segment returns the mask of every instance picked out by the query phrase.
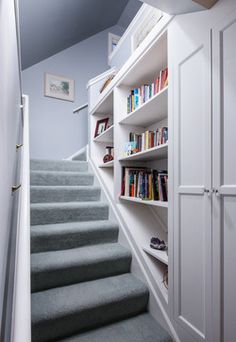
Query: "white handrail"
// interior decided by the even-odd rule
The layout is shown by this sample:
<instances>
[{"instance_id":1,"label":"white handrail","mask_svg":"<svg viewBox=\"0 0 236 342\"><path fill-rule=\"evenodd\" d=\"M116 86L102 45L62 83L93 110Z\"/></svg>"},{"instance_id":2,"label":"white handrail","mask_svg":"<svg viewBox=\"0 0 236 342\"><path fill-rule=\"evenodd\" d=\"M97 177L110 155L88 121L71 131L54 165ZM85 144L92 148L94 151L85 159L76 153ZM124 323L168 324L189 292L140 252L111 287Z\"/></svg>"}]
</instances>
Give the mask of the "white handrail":
<instances>
[{"instance_id":1,"label":"white handrail","mask_svg":"<svg viewBox=\"0 0 236 342\"><path fill-rule=\"evenodd\" d=\"M31 298L30 281L30 195L29 190L30 192L29 155L29 103L28 96L23 95L24 107L23 111L24 115L23 140L22 154L21 179L22 186L20 191L18 221L18 232L16 250L16 262L15 275L14 296L13 311L12 316L13 320L12 329L11 342L17 342L22 341L27 342L31 342L31 307L30 302Z\"/></svg>"},{"instance_id":2,"label":"white handrail","mask_svg":"<svg viewBox=\"0 0 236 342\"><path fill-rule=\"evenodd\" d=\"M77 113L82 110L86 108L87 106L88 108L88 103L87 103L85 104L84 104L80 106L73 110L73 113Z\"/></svg>"}]
</instances>

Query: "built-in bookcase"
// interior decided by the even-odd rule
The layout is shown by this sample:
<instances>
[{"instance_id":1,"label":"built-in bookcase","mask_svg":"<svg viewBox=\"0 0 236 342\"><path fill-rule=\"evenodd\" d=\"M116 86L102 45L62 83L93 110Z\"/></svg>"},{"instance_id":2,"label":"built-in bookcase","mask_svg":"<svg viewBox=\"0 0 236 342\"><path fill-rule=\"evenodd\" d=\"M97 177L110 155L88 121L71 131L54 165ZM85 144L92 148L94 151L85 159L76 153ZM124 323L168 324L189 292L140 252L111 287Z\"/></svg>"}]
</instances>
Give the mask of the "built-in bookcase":
<instances>
[{"instance_id":1,"label":"built-in bookcase","mask_svg":"<svg viewBox=\"0 0 236 342\"><path fill-rule=\"evenodd\" d=\"M132 112L127 115L127 98L131 90L146 84L151 84L159 76L160 71L168 67L167 57L167 32L163 31L161 35L156 34L155 39L135 56L132 56L118 73L112 82L107 88L103 96L94 107L90 109L90 120L91 130L90 151L91 157L99 172L108 190L112 196L135 244L157 291L161 294L162 304L167 306L168 300L168 291L163 283L163 275L168 267L168 253L150 248L150 237L157 236L168 243L168 202L149 200L121 196L122 172L123 167L143 167L160 170L168 170L168 142L128 156L124 156L125 145L129 140L129 132L135 132L140 134L148 130L155 130L162 127L168 127L168 85ZM112 125L98 137L93 138L97 120L110 116ZM114 161L104 165L102 159L105 153L105 147L114 144Z\"/></svg>"}]
</instances>

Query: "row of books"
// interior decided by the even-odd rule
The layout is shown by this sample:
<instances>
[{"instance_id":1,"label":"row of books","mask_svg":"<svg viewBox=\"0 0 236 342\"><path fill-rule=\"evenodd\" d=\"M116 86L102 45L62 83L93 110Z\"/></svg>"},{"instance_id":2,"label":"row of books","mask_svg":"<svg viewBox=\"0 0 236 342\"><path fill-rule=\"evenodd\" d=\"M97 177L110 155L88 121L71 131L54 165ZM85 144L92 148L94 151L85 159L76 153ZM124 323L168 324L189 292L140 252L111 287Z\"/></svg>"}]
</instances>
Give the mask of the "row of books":
<instances>
[{"instance_id":1,"label":"row of books","mask_svg":"<svg viewBox=\"0 0 236 342\"><path fill-rule=\"evenodd\" d=\"M123 196L138 198L145 200L168 201L168 174L166 170L157 170L142 168L123 167L122 187L121 194Z\"/></svg>"},{"instance_id":2,"label":"row of books","mask_svg":"<svg viewBox=\"0 0 236 342\"><path fill-rule=\"evenodd\" d=\"M163 89L168 85L168 68L161 70L160 74L152 84L146 84L141 86L141 87L133 89L127 99L127 112L128 114L136 109L141 105L146 102Z\"/></svg>"},{"instance_id":3,"label":"row of books","mask_svg":"<svg viewBox=\"0 0 236 342\"><path fill-rule=\"evenodd\" d=\"M148 130L141 134L135 133L130 132L129 137L129 141L125 146L125 156L128 156L135 153L150 149L151 148L164 144L168 142L168 127L161 127L163 128L159 128L154 131L150 131Z\"/></svg>"}]
</instances>

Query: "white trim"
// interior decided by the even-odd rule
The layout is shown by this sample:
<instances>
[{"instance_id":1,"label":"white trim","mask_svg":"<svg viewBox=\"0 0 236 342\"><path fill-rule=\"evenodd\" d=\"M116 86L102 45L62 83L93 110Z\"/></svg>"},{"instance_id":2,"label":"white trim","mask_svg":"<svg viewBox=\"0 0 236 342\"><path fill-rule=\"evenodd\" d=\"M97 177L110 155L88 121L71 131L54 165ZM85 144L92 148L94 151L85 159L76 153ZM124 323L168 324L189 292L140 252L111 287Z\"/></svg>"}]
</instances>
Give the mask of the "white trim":
<instances>
[{"instance_id":1,"label":"white trim","mask_svg":"<svg viewBox=\"0 0 236 342\"><path fill-rule=\"evenodd\" d=\"M19 223L17 240L16 253L15 285L14 290L13 324L11 342L17 342L22 341L27 342L31 342L31 300L30 277L30 196L29 191L30 191L29 160L29 101L28 96L24 95L23 97L24 103L24 121L23 136L22 159L21 175L22 185L20 193L19 206Z\"/></svg>"}]
</instances>

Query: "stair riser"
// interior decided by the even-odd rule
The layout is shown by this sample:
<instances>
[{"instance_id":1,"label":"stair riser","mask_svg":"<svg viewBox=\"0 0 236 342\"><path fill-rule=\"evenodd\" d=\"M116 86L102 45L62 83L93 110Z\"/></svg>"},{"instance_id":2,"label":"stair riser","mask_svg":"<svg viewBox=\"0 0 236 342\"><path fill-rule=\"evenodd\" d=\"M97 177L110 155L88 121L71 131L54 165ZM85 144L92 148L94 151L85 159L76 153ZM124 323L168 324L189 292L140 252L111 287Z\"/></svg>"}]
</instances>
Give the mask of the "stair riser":
<instances>
[{"instance_id":1,"label":"stair riser","mask_svg":"<svg viewBox=\"0 0 236 342\"><path fill-rule=\"evenodd\" d=\"M45 208L31 208L31 225L38 225L69 222L83 221L106 220L108 219L108 206L100 206L98 207L90 207L88 208L84 207L64 208L66 207L52 208L47 209Z\"/></svg>"},{"instance_id":2,"label":"stair riser","mask_svg":"<svg viewBox=\"0 0 236 342\"><path fill-rule=\"evenodd\" d=\"M64 189L62 188L58 189L55 187L51 187L49 190L46 186L45 188L31 187L30 195L31 197L31 203L39 203L62 202L79 202L86 201L84 202L91 201L97 201L100 199L100 195L101 191L99 188L95 188L89 189L87 187L78 189Z\"/></svg>"},{"instance_id":3,"label":"stair riser","mask_svg":"<svg viewBox=\"0 0 236 342\"><path fill-rule=\"evenodd\" d=\"M51 235L49 234L44 236L36 234L31 234L31 253L36 253L50 251L64 250L72 248L80 247L88 245L92 245L106 243L117 242L118 238L118 229L114 229L106 230L100 229L100 230L77 232L71 232Z\"/></svg>"},{"instance_id":4,"label":"stair riser","mask_svg":"<svg viewBox=\"0 0 236 342\"><path fill-rule=\"evenodd\" d=\"M128 318L133 315L137 315L145 311L148 303L148 293L137 293L132 296L124 298L120 298L119 301L114 301L95 308L94 307L82 308L64 317L61 315L54 320L53 319L39 322L32 324L32 342L41 342L48 341L52 339L55 340L78 333L87 329L92 329L116 321ZM109 342L109 335L108 340Z\"/></svg>"},{"instance_id":5,"label":"stair riser","mask_svg":"<svg viewBox=\"0 0 236 342\"><path fill-rule=\"evenodd\" d=\"M54 287L63 286L69 285L82 282L111 276L119 275L123 273L128 273L130 270L131 256L126 255L119 258L113 259L102 260L92 264L90 263L86 263L83 265L71 265L60 269L44 271L44 272L31 271L31 291L34 292L46 290Z\"/></svg>"},{"instance_id":6,"label":"stair riser","mask_svg":"<svg viewBox=\"0 0 236 342\"><path fill-rule=\"evenodd\" d=\"M31 185L57 185L61 186L65 185L70 186L80 186L84 185L86 186L93 185L94 178L92 175L86 174L80 175L82 174L73 174L75 175L69 174L68 175L62 174L50 174L46 173L46 174L38 172L37 173L31 172L31 177L30 179Z\"/></svg>"},{"instance_id":7,"label":"stair riser","mask_svg":"<svg viewBox=\"0 0 236 342\"><path fill-rule=\"evenodd\" d=\"M65 171L82 172L86 172L88 169L88 163L84 161L76 162L68 162L58 161L52 162L54 161L47 161L49 162L44 161L32 160L30 164L30 169L33 170L55 171Z\"/></svg>"}]
</instances>

